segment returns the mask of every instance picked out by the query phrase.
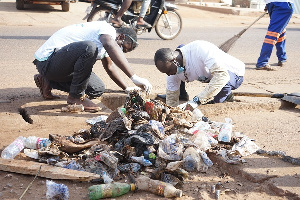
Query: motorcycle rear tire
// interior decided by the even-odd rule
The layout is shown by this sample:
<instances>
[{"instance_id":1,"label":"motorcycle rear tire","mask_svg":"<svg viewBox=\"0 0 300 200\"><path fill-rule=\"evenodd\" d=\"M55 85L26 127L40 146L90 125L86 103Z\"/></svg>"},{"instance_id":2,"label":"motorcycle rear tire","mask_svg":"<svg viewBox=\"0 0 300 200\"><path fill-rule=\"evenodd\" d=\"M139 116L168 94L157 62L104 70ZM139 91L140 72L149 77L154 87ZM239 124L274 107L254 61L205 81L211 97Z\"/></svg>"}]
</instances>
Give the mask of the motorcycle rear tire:
<instances>
[{"instance_id":1,"label":"motorcycle rear tire","mask_svg":"<svg viewBox=\"0 0 300 200\"><path fill-rule=\"evenodd\" d=\"M109 23L110 23L110 19L114 17L114 15L109 18L107 17L109 16L105 14L112 12L108 9L103 8L99 7L98 7L93 11L92 11L87 19L87 22L98 21L105 21ZM97 17L98 15L99 17L99 18Z\"/></svg>"},{"instance_id":2,"label":"motorcycle rear tire","mask_svg":"<svg viewBox=\"0 0 300 200\"><path fill-rule=\"evenodd\" d=\"M19 10L24 10L24 4L25 4L24 0L16 0L16 8Z\"/></svg>"},{"instance_id":3,"label":"motorcycle rear tire","mask_svg":"<svg viewBox=\"0 0 300 200\"><path fill-rule=\"evenodd\" d=\"M165 40L169 40L173 39L177 37L181 31L182 27L182 19L178 12L176 11L168 11L167 14L162 14L159 18L156 25L155 26L155 30L157 34L160 38ZM174 25L176 29L176 30L173 31Z\"/></svg>"}]
</instances>

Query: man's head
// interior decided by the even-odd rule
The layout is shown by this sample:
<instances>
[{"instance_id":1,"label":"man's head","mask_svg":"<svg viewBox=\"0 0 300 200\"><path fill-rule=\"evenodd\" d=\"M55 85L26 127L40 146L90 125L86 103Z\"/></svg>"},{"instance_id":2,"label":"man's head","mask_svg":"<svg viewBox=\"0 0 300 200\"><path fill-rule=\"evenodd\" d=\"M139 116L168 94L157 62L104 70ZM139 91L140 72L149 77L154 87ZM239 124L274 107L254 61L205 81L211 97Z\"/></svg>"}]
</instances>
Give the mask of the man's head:
<instances>
[{"instance_id":1,"label":"man's head","mask_svg":"<svg viewBox=\"0 0 300 200\"><path fill-rule=\"evenodd\" d=\"M177 62L174 53L175 53L172 49L168 48L162 48L158 50L157 50L154 57L154 61L156 66L159 71L168 75L175 75L177 72Z\"/></svg>"},{"instance_id":2,"label":"man's head","mask_svg":"<svg viewBox=\"0 0 300 200\"><path fill-rule=\"evenodd\" d=\"M131 28L123 27L125 28L117 28L116 31L118 35L116 39L121 41L121 48L122 48L124 53L130 52L131 51L135 49L138 45L137 40L137 36L135 31Z\"/></svg>"}]
</instances>

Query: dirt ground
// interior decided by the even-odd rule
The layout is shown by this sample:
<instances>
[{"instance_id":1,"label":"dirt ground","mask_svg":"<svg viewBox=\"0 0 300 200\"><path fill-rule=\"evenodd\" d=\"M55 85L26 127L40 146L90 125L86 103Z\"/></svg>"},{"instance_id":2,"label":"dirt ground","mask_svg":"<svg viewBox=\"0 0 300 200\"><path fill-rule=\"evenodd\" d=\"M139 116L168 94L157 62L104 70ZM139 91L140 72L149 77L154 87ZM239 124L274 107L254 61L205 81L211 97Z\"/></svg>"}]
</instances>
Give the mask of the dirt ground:
<instances>
[{"instance_id":1,"label":"dirt ground","mask_svg":"<svg viewBox=\"0 0 300 200\"><path fill-rule=\"evenodd\" d=\"M215 195L210 193L211 185L220 181L224 187L220 199L272 199L276 200L285 199L300 199L300 167L282 161L278 158L272 158L264 156L254 155L244 158L248 163L237 165L226 164L218 159L213 159L214 165L205 173L190 173L188 178L184 181L182 200L215 199ZM60 112L61 107L66 105L67 94L58 91L54 92L62 97L58 101L45 101L40 97L37 87L34 92L11 96L1 95L0 104L0 119L1 123L0 148L2 149L20 135L27 137L32 136L46 137L51 133L66 135L71 135L81 129L87 129L91 126L86 123L87 119L101 115L109 115L117 104L124 99L124 94L106 94L101 98L93 100L103 108L101 112L95 113L64 113ZM300 137L300 107L285 102L278 99L263 97L236 97L235 102L215 105L207 105L199 108L210 120L223 122L227 116L234 121L234 131L242 132L254 139L257 145L263 149L268 150L284 151L288 155L299 159L300 153L299 149ZM34 176L18 174L12 172L0 171L0 199L18 199L33 180ZM88 187L95 184L88 182L76 182L68 180L52 180L57 183L62 183L68 186L71 200L81 200L88 199ZM21 199L31 200L46 199L46 178L37 177ZM224 15L205 11L200 17L216 18L220 20L207 22L206 26L214 26L221 23L226 26L235 22L236 16ZM147 192L139 191L135 193L131 192L116 199L131 199L135 200L160 199L164 198ZM279 87L287 87L289 91L299 92L299 71L299 61L293 72L293 77L290 81L286 80L285 85ZM263 89L265 85L266 91L276 91L277 83L270 79L265 81L261 87L253 86L253 88ZM34 123L27 123L19 112L18 108L24 108ZM258 77L251 72L245 84L250 88ZM195 92L192 84L186 87L191 97ZM193 23L192 13L184 16L192 19L188 22ZM165 90L161 88L154 91L154 95ZM128 181L127 177L116 181ZM112 98L115 102L109 102L108 98ZM265 26L267 19L260 24ZM269 74L258 75L268 77ZM297 27L299 20L295 19ZM240 18L247 18L247 16L240 16ZM156 77L158 84L160 77ZM237 23L236 26L245 26ZM184 11L186 7L180 7ZM22 159L18 155L16 159Z\"/></svg>"}]
</instances>

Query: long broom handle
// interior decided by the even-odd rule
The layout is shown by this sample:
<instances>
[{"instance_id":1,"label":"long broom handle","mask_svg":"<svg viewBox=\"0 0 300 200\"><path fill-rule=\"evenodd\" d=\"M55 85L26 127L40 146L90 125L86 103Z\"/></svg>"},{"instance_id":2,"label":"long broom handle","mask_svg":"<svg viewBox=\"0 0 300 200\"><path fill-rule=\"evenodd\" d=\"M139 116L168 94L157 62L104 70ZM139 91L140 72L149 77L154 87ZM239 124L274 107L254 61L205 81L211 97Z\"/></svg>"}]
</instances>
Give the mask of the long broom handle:
<instances>
[{"instance_id":1,"label":"long broom handle","mask_svg":"<svg viewBox=\"0 0 300 200\"><path fill-rule=\"evenodd\" d=\"M246 31L254 24L266 14L268 12L265 12L260 16L252 23L246 28L236 35L239 37Z\"/></svg>"}]
</instances>

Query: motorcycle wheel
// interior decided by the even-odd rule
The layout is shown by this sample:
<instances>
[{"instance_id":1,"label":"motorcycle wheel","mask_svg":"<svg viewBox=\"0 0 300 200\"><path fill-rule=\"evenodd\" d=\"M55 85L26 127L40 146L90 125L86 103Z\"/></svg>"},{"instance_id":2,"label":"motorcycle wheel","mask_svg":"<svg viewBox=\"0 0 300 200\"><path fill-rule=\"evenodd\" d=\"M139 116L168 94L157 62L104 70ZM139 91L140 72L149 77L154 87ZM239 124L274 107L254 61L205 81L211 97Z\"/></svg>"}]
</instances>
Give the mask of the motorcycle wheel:
<instances>
[{"instance_id":1,"label":"motorcycle wheel","mask_svg":"<svg viewBox=\"0 0 300 200\"><path fill-rule=\"evenodd\" d=\"M159 18L157 23L155 26L155 30L157 34L160 38L165 40L169 40L173 39L178 36L181 31L182 27L182 20L180 15L175 11L168 11L167 14L162 14Z\"/></svg>"},{"instance_id":2,"label":"motorcycle wheel","mask_svg":"<svg viewBox=\"0 0 300 200\"><path fill-rule=\"evenodd\" d=\"M110 13L110 10L108 9L104 9L100 7L97 7L91 14L90 12L89 18L88 16L87 22L96 21L105 21L109 23L110 23L110 19L114 17L114 15L110 16L109 17Z\"/></svg>"}]
</instances>

